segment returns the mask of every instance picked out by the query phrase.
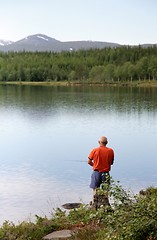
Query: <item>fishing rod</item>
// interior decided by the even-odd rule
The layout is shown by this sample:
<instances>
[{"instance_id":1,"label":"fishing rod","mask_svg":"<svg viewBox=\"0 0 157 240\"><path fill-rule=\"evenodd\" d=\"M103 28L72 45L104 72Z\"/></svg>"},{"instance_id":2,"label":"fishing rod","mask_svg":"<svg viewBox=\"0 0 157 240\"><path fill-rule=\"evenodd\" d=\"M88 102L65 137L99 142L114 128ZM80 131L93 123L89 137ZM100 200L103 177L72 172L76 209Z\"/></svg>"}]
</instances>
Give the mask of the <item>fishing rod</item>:
<instances>
[{"instance_id":1,"label":"fishing rod","mask_svg":"<svg viewBox=\"0 0 157 240\"><path fill-rule=\"evenodd\" d=\"M87 159L86 161L84 160L66 160L64 161L73 162L86 162L87 164Z\"/></svg>"}]
</instances>

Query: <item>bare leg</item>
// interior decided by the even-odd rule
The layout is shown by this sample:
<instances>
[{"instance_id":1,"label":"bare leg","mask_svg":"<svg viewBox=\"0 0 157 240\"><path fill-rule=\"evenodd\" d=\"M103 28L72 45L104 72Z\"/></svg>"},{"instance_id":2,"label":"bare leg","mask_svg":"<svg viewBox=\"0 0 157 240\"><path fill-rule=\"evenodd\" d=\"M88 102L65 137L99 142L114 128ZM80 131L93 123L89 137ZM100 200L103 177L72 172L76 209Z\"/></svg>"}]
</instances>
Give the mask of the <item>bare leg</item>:
<instances>
[{"instance_id":1,"label":"bare leg","mask_svg":"<svg viewBox=\"0 0 157 240\"><path fill-rule=\"evenodd\" d=\"M93 189L93 196L96 194L97 190L97 188Z\"/></svg>"}]
</instances>

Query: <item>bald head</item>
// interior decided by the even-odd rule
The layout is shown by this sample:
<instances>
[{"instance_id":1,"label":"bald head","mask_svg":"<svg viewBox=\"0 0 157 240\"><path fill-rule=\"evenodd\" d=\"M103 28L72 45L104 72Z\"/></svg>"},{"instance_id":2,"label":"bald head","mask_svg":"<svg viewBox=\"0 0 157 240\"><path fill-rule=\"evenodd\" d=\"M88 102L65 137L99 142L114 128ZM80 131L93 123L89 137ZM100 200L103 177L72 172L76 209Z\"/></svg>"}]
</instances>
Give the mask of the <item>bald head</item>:
<instances>
[{"instance_id":1,"label":"bald head","mask_svg":"<svg viewBox=\"0 0 157 240\"><path fill-rule=\"evenodd\" d=\"M101 136L103 137L100 137L99 141L98 141L100 145L105 146L106 146L108 142L106 137L105 136Z\"/></svg>"}]
</instances>

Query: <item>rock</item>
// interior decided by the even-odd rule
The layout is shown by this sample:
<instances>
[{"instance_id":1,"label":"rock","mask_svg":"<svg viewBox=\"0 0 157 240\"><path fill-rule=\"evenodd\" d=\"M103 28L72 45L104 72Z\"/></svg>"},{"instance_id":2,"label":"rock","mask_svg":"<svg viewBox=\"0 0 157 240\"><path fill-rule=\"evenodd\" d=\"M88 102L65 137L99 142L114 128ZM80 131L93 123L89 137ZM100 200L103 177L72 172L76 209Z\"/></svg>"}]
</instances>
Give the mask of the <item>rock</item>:
<instances>
[{"instance_id":1,"label":"rock","mask_svg":"<svg viewBox=\"0 0 157 240\"><path fill-rule=\"evenodd\" d=\"M62 207L66 209L71 209L78 208L83 204L79 203L65 203L67 204L63 204Z\"/></svg>"},{"instance_id":2,"label":"rock","mask_svg":"<svg viewBox=\"0 0 157 240\"><path fill-rule=\"evenodd\" d=\"M71 230L61 230L59 231L55 231L49 234L42 239L45 240L60 240L58 239L63 240L64 238L64 240L69 238L70 237L71 237L74 232Z\"/></svg>"}]
</instances>

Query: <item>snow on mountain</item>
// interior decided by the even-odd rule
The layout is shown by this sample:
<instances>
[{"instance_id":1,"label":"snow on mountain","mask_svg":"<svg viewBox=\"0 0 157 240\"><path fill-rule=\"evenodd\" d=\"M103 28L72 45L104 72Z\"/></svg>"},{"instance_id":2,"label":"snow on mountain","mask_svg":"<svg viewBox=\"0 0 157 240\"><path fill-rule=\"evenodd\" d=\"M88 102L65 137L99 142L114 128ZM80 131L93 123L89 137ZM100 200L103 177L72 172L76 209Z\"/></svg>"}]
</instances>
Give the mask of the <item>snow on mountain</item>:
<instances>
[{"instance_id":1,"label":"snow on mountain","mask_svg":"<svg viewBox=\"0 0 157 240\"><path fill-rule=\"evenodd\" d=\"M44 45L48 43L59 42L61 42L53 38L46 36L48 35L40 34L36 34L34 35L30 35L14 43L17 44L18 44L34 45L35 46L44 44Z\"/></svg>"},{"instance_id":2,"label":"snow on mountain","mask_svg":"<svg viewBox=\"0 0 157 240\"><path fill-rule=\"evenodd\" d=\"M49 39L44 37L40 35L38 35L37 38L44 39L42 40L49 41Z\"/></svg>"},{"instance_id":3,"label":"snow on mountain","mask_svg":"<svg viewBox=\"0 0 157 240\"><path fill-rule=\"evenodd\" d=\"M5 46L13 43L13 41L0 39L0 46Z\"/></svg>"}]
</instances>

